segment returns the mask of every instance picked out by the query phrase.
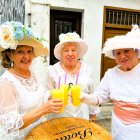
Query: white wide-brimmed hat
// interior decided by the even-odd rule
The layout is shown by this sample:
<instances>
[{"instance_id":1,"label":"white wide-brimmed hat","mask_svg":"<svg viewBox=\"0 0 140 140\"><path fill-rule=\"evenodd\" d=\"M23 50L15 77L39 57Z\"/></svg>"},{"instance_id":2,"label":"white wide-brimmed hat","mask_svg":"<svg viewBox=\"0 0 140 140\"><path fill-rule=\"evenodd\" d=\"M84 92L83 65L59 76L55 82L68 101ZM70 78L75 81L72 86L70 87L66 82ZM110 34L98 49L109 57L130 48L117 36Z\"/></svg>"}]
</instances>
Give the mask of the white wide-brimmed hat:
<instances>
[{"instance_id":1,"label":"white wide-brimmed hat","mask_svg":"<svg viewBox=\"0 0 140 140\"><path fill-rule=\"evenodd\" d=\"M34 57L40 56L42 55L46 55L48 54L48 50L43 43L44 40L38 37L37 36L29 27L25 27L22 23L13 21L9 22L7 22L3 23L0 27L0 52L5 50L8 49L14 50L16 49L18 45L25 45L33 47L34 51Z\"/></svg>"},{"instance_id":2,"label":"white wide-brimmed hat","mask_svg":"<svg viewBox=\"0 0 140 140\"><path fill-rule=\"evenodd\" d=\"M111 57L109 58L115 59L114 55L113 54L113 50L119 49L130 48L137 49L138 51L138 58L140 58L140 29L138 28L134 30L135 29L133 29L125 35L121 35L117 36L107 39L104 45L103 51L102 51L105 55L106 56ZM139 38L138 36L139 33ZM137 36L136 34L137 32Z\"/></svg>"},{"instance_id":3,"label":"white wide-brimmed hat","mask_svg":"<svg viewBox=\"0 0 140 140\"><path fill-rule=\"evenodd\" d=\"M74 42L72 43L77 43L79 48L79 59L83 57L87 51L88 47L88 46L82 38L80 38L80 37L76 32L70 33L71 32L64 34L60 34L59 37L60 42L56 45L54 49L54 53L55 57L59 60L61 60L61 50L63 46L64 48L64 44L67 43Z\"/></svg>"}]
</instances>

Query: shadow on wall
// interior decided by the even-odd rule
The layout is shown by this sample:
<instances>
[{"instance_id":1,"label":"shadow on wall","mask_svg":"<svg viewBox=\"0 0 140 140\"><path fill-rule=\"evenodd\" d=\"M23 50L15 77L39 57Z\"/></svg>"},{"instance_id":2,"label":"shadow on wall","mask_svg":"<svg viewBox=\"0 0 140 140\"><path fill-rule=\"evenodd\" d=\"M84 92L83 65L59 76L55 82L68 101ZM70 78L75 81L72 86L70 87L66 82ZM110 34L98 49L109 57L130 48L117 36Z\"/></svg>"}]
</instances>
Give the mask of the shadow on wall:
<instances>
[{"instance_id":1,"label":"shadow on wall","mask_svg":"<svg viewBox=\"0 0 140 140\"><path fill-rule=\"evenodd\" d=\"M3 66L1 64L1 59L0 61L0 76L5 72L5 68L3 68Z\"/></svg>"},{"instance_id":2,"label":"shadow on wall","mask_svg":"<svg viewBox=\"0 0 140 140\"><path fill-rule=\"evenodd\" d=\"M0 64L0 76L5 72L5 68L3 68Z\"/></svg>"},{"instance_id":3,"label":"shadow on wall","mask_svg":"<svg viewBox=\"0 0 140 140\"><path fill-rule=\"evenodd\" d=\"M36 58L33 60L32 66L31 64L31 69L36 76L37 78L44 87L46 88L46 83L47 75L48 65L48 61L44 60L46 61L43 60L45 59L40 56Z\"/></svg>"}]
</instances>

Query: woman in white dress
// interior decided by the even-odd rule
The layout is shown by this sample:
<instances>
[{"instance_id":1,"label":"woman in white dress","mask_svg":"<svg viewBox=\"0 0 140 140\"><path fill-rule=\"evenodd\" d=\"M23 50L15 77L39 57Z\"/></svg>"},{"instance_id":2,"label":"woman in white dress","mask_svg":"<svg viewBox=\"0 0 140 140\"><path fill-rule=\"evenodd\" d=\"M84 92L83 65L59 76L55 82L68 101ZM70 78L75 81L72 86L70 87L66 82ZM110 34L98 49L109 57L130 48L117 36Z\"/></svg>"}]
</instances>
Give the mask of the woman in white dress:
<instances>
[{"instance_id":1,"label":"woman in white dress","mask_svg":"<svg viewBox=\"0 0 140 140\"><path fill-rule=\"evenodd\" d=\"M47 93L37 80L34 74L30 71L29 67L31 64L33 58L42 55L42 54L47 55L48 51L46 47L39 41L39 39L34 36L31 29L26 27L22 24L20 22L16 22L12 21L13 22L6 22L0 26L0 49L2 61L2 65L7 69L0 78L0 140L23 140L27 134L31 129L37 125L42 121L41 117L46 114L51 113L59 113L63 105L62 101L52 99L48 100L49 95Z\"/></svg>"},{"instance_id":2,"label":"woman in white dress","mask_svg":"<svg viewBox=\"0 0 140 140\"><path fill-rule=\"evenodd\" d=\"M89 94L93 93L93 72L91 68L91 67L86 64L81 60L87 51L88 47L84 40L76 33L72 33L60 34L59 38L60 42L55 46L54 53L55 57L60 61L55 64L54 65L49 67L48 72L47 85L47 89L50 90L57 88L62 84L68 85L71 84L75 85L79 84L81 88L81 92L83 92L87 94ZM72 101L71 103L71 98L69 97L67 106L65 106L64 111L63 113L59 114L49 114L48 117L49 119L61 117L77 117L89 120L90 119L95 120L96 115L99 111L99 108L97 107L90 106L83 103L81 105L77 106L73 106Z\"/></svg>"},{"instance_id":3,"label":"woman in white dress","mask_svg":"<svg viewBox=\"0 0 140 140\"><path fill-rule=\"evenodd\" d=\"M113 100L114 104L113 103L112 120L112 132L113 140L139 140L140 138L140 132L139 134L140 126L140 65L139 61L140 55L140 40L139 42L140 34L140 30L139 28L135 26L135 28L130 32L125 35L117 36L107 40L105 43L105 47L103 49L103 53L107 56L111 58L116 60L117 66L113 68L108 70L95 91L93 95L89 96L88 97L85 93L81 97L81 101L88 104L97 105L110 100Z\"/></svg>"}]
</instances>

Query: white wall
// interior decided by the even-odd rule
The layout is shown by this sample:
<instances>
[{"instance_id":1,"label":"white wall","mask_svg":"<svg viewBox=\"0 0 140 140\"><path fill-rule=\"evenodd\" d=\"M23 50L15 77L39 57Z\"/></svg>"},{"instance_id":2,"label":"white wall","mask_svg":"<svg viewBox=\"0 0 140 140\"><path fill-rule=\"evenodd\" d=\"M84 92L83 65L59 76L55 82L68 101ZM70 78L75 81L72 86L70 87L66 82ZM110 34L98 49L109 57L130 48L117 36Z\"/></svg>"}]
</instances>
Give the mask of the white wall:
<instances>
[{"instance_id":1,"label":"white wall","mask_svg":"<svg viewBox=\"0 0 140 140\"><path fill-rule=\"evenodd\" d=\"M52 9L74 11L78 11L83 13L82 26L82 38L86 41L89 46L89 49L83 60L90 65L91 65L94 70L94 79L95 87L97 86L100 80L101 57L102 37L103 17L103 10L104 6L111 6L125 8L137 9L138 11L140 8L140 0L27 0L29 1L31 5L32 21L32 25L33 29L40 33L44 36L49 40L49 34L50 34L49 30L50 26L49 27L50 19L49 13L50 9ZM49 43L48 41L48 45L49 47ZM29 11L29 9L26 10Z\"/></svg>"}]
</instances>

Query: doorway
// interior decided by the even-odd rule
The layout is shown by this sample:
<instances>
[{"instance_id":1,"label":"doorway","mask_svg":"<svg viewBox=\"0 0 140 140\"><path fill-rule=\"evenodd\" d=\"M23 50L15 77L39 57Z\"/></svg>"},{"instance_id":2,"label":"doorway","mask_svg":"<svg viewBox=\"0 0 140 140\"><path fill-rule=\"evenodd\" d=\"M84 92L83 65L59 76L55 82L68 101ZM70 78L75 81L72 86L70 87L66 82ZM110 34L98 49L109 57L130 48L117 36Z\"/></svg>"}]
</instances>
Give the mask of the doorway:
<instances>
[{"instance_id":1,"label":"doorway","mask_svg":"<svg viewBox=\"0 0 140 140\"><path fill-rule=\"evenodd\" d=\"M59 41L59 35L62 33L73 32L77 32L80 36L81 34L81 27L82 13L80 12L60 11L62 10L51 10L50 13L50 65L52 65L59 61L55 58L54 54L54 50L55 46Z\"/></svg>"}]
</instances>

